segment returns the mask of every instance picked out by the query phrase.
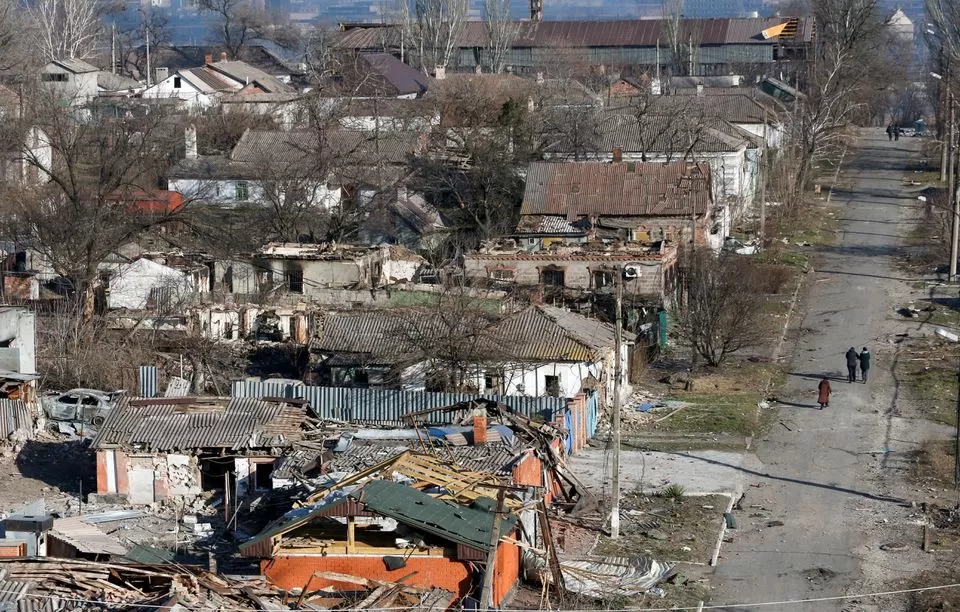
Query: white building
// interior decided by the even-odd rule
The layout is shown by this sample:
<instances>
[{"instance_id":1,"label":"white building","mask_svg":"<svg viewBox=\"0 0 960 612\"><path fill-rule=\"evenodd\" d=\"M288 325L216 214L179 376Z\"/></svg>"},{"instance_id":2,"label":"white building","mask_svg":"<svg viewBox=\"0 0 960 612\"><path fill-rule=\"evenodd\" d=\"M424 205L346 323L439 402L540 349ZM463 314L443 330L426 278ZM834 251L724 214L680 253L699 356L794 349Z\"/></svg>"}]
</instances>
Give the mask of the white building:
<instances>
[{"instance_id":1,"label":"white building","mask_svg":"<svg viewBox=\"0 0 960 612\"><path fill-rule=\"evenodd\" d=\"M275 77L242 61L229 61L223 53L219 62L213 62L212 56L207 56L204 66L180 70L144 90L142 94L143 98L174 99L180 100L189 108L203 108L211 106L218 102L222 96L234 94L294 94L295 90Z\"/></svg>"},{"instance_id":2,"label":"white building","mask_svg":"<svg viewBox=\"0 0 960 612\"><path fill-rule=\"evenodd\" d=\"M175 307L190 294L208 291L209 284L203 269L182 271L144 258L129 263L114 265L107 264L103 271L109 274L107 297L107 309L146 310L162 310Z\"/></svg>"},{"instance_id":3,"label":"white building","mask_svg":"<svg viewBox=\"0 0 960 612\"><path fill-rule=\"evenodd\" d=\"M72 105L84 104L97 96L98 92L98 68L80 59L64 59L49 62L41 70L41 82L55 93L62 100Z\"/></svg>"}]
</instances>

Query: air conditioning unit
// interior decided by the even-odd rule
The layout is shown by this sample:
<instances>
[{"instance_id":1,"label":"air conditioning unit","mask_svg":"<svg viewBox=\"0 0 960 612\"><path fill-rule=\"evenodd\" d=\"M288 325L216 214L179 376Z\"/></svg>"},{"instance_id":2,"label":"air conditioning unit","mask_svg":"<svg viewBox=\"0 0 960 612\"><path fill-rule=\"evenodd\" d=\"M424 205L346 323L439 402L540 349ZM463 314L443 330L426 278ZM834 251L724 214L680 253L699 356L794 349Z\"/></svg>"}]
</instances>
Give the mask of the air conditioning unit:
<instances>
[{"instance_id":1,"label":"air conditioning unit","mask_svg":"<svg viewBox=\"0 0 960 612\"><path fill-rule=\"evenodd\" d=\"M623 266L623 274L625 278L639 278L642 274L640 264L634 263L629 263Z\"/></svg>"}]
</instances>

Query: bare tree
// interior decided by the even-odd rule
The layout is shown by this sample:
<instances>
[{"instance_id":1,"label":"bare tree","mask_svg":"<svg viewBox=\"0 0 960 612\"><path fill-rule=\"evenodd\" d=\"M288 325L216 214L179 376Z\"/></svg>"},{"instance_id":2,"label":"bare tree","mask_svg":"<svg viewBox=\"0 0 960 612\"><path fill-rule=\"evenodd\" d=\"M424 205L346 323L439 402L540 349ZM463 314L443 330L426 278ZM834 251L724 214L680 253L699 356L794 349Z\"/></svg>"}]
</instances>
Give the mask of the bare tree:
<instances>
[{"instance_id":1,"label":"bare tree","mask_svg":"<svg viewBox=\"0 0 960 612\"><path fill-rule=\"evenodd\" d=\"M266 14L253 8L248 0L198 0L198 7L202 11L214 14L219 19L214 31L220 45L222 44L231 58L239 57L241 50L253 40L262 37L269 24Z\"/></svg>"},{"instance_id":2,"label":"bare tree","mask_svg":"<svg viewBox=\"0 0 960 612\"><path fill-rule=\"evenodd\" d=\"M664 2L663 11L667 40L664 42L668 45L671 75L679 75L694 76L697 71L698 53L701 33L693 26L693 22L685 20L683 14L683 2L679 0L668 0Z\"/></svg>"},{"instance_id":3,"label":"bare tree","mask_svg":"<svg viewBox=\"0 0 960 612\"><path fill-rule=\"evenodd\" d=\"M19 3L15 0L0 0L0 71L6 72L23 63L33 54L30 48L29 31L29 24L19 7Z\"/></svg>"},{"instance_id":4,"label":"bare tree","mask_svg":"<svg viewBox=\"0 0 960 612\"><path fill-rule=\"evenodd\" d=\"M488 39L488 51L490 58L490 70L495 73L500 73L505 70L507 56L519 34L521 23L512 19L512 0L484 0L484 21Z\"/></svg>"},{"instance_id":5,"label":"bare tree","mask_svg":"<svg viewBox=\"0 0 960 612\"><path fill-rule=\"evenodd\" d=\"M414 10L412 15L404 7L405 17L404 29L418 56L422 71L436 73L438 69L442 72L455 63L457 50L464 28L469 7L469 0L414 0Z\"/></svg>"},{"instance_id":6,"label":"bare tree","mask_svg":"<svg viewBox=\"0 0 960 612\"><path fill-rule=\"evenodd\" d=\"M145 77L147 67L146 62L148 54L155 53L157 49L169 44L172 40L172 34L166 14L161 11L141 8L134 26L116 33L115 42L118 61L118 69L124 74L132 78L140 79Z\"/></svg>"},{"instance_id":7,"label":"bare tree","mask_svg":"<svg viewBox=\"0 0 960 612\"><path fill-rule=\"evenodd\" d=\"M755 346L764 340L761 318L764 299L758 288L758 271L747 259L737 256L716 256L710 252L700 251L691 255L681 282L684 301L675 311L676 329L695 354L713 366L721 365L729 355L747 347Z\"/></svg>"},{"instance_id":8,"label":"bare tree","mask_svg":"<svg viewBox=\"0 0 960 612\"><path fill-rule=\"evenodd\" d=\"M119 119L98 113L82 123L50 97L34 100L33 115L22 120L40 128L49 147L25 147L21 153L23 160L37 175L47 180L26 183L5 219L9 225L7 234L34 246L68 283L73 295L80 298L85 333L92 334L95 309L95 291L99 275L98 267L112 252L150 228L168 221L174 214L148 214L139 212L135 204L140 195L156 188L160 176L169 164L176 139L166 128L165 114L154 109L148 113L134 109Z\"/></svg>"},{"instance_id":9,"label":"bare tree","mask_svg":"<svg viewBox=\"0 0 960 612\"><path fill-rule=\"evenodd\" d=\"M26 5L26 10L33 23L32 30L35 48L48 60L67 59L83 59L91 57L96 51L102 30L100 3L93 0L37 0Z\"/></svg>"},{"instance_id":10,"label":"bare tree","mask_svg":"<svg viewBox=\"0 0 960 612\"><path fill-rule=\"evenodd\" d=\"M862 94L876 83L885 81L884 71L890 68L875 51L884 41L883 25L877 10L877 0L815 0L814 13L817 22L819 47L817 60L809 74L807 95L795 104L788 118L789 144L791 156L795 161L793 188L788 197L791 204L797 201L810 180L813 168L819 158L832 152L841 142L842 132L854 119L864 104Z\"/></svg>"}]
</instances>

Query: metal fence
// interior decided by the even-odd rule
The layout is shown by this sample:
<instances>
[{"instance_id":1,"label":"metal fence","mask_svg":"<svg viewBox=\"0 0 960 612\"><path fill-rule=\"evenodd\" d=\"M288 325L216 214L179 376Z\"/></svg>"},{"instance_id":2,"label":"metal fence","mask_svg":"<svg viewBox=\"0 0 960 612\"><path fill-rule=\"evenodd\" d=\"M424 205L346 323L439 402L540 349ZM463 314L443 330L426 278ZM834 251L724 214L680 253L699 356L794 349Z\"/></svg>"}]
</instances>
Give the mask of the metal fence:
<instances>
[{"instance_id":1,"label":"metal fence","mask_svg":"<svg viewBox=\"0 0 960 612\"><path fill-rule=\"evenodd\" d=\"M140 397L149 398L156 397L158 392L158 369L156 366L142 365L138 367L140 394Z\"/></svg>"},{"instance_id":2,"label":"metal fence","mask_svg":"<svg viewBox=\"0 0 960 612\"><path fill-rule=\"evenodd\" d=\"M18 430L23 430L32 431L34 423L29 408L25 402L21 400L0 399L0 438L5 439Z\"/></svg>"},{"instance_id":3,"label":"metal fence","mask_svg":"<svg viewBox=\"0 0 960 612\"><path fill-rule=\"evenodd\" d=\"M236 397L278 397L299 398L307 400L315 412L322 418L396 425L404 425L403 415L414 412L448 407L460 403L481 398L489 399L507 405L516 412L528 416L541 416L550 421L567 406L566 398L486 395L406 391L378 389L325 387L265 382L235 381L232 386L232 395ZM438 423L448 423L449 415L440 412L429 414L428 420Z\"/></svg>"}]
</instances>

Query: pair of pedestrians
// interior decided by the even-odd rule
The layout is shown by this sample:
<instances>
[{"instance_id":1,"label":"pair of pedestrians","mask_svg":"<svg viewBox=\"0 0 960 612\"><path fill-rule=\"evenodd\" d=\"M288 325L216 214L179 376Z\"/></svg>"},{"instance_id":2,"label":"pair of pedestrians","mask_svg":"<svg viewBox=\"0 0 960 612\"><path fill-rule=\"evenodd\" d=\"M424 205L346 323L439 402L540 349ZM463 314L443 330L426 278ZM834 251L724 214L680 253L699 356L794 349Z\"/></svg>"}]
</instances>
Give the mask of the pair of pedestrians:
<instances>
[{"instance_id":1,"label":"pair of pedestrians","mask_svg":"<svg viewBox=\"0 0 960 612\"><path fill-rule=\"evenodd\" d=\"M859 354L853 346L846 353L846 361L848 373L848 383L852 383L856 381L857 368L860 367L862 381L865 385L867 383L869 370L871 366L871 355L865 346Z\"/></svg>"},{"instance_id":2,"label":"pair of pedestrians","mask_svg":"<svg viewBox=\"0 0 960 612\"><path fill-rule=\"evenodd\" d=\"M866 385L871 364L871 355L866 347L863 348L862 352L858 353L855 348L851 347L846 354L846 358L848 373L848 383L852 383L856 381L857 368L860 367L862 382ZM824 377L820 382L818 386L818 398L819 408L822 409L829 406L829 400L832 390L828 378Z\"/></svg>"}]
</instances>

